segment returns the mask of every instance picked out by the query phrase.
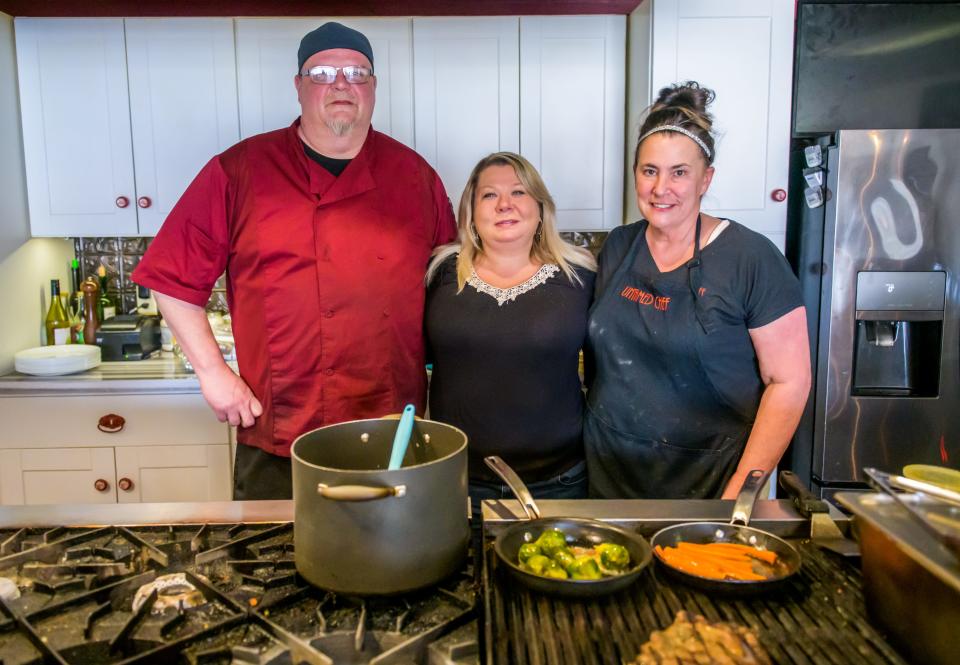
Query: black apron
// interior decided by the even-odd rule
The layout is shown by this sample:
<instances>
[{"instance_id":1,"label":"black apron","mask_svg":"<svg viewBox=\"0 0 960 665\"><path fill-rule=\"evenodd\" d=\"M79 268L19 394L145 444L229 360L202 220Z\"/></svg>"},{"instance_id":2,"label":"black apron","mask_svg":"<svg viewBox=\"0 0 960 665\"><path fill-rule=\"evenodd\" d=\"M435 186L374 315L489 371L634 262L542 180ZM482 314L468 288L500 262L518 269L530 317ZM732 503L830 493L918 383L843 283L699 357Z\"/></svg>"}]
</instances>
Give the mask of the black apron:
<instances>
[{"instance_id":1,"label":"black apron","mask_svg":"<svg viewBox=\"0 0 960 665\"><path fill-rule=\"evenodd\" d=\"M645 222L590 312L588 342L595 366L595 379L589 390L584 426L584 440L592 498L716 498L721 495L742 454L757 410L747 414L733 405L713 386L706 368L711 361L710 346L745 342L726 339L731 327L719 325L714 313L703 306L700 243L701 221L698 216L693 258L680 268L660 274L647 247ZM755 367L744 367L744 390L760 395L763 385Z\"/></svg>"}]
</instances>

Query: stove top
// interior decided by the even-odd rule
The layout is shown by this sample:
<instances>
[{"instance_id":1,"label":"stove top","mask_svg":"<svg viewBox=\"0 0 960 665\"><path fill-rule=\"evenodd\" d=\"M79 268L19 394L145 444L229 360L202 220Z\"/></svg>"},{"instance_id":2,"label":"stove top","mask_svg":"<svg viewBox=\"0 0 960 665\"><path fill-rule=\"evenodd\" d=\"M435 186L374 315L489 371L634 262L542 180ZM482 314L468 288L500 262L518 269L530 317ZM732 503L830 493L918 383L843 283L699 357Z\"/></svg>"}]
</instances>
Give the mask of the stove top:
<instances>
[{"instance_id":1,"label":"stove top","mask_svg":"<svg viewBox=\"0 0 960 665\"><path fill-rule=\"evenodd\" d=\"M0 529L0 663L7 665L42 663L271 663L357 663L408 664L454 662L435 653L440 636L452 634L473 620L477 594L472 566L426 590L394 597L346 597L312 587L297 575L293 555L293 525L289 523L232 524L77 527Z\"/></svg>"}]
</instances>

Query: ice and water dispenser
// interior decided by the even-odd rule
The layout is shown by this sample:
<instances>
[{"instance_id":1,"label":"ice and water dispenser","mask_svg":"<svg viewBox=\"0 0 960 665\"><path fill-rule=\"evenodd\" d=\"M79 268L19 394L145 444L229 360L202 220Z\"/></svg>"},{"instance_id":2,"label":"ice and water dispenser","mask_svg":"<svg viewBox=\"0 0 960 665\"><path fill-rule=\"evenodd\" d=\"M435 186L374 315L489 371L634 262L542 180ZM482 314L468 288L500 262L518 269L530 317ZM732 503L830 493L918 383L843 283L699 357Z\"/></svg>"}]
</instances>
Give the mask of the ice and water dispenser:
<instances>
[{"instance_id":1,"label":"ice and water dispenser","mask_svg":"<svg viewBox=\"0 0 960 665\"><path fill-rule=\"evenodd\" d=\"M877 272L857 273L856 310L856 328L854 348L852 394L859 396L938 397L940 388L941 344L943 329L946 273L941 271L909 272Z\"/></svg>"}]
</instances>

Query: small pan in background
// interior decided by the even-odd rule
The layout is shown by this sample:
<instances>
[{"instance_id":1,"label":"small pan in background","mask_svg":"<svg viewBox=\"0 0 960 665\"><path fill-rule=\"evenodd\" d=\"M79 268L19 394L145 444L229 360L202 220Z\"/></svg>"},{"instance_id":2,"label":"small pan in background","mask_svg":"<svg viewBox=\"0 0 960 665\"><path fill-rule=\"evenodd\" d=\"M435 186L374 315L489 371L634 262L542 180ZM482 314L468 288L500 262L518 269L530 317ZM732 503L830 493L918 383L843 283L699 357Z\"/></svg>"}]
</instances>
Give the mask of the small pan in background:
<instances>
[{"instance_id":1,"label":"small pan in background","mask_svg":"<svg viewBox=\"0 0 960 665\"><path fill-rule=\"evenodd\" d=\"M498 534L494 542L494 551L504 568L515 580L532 589L547 594L577 598L589 598L610 594L633 584L651 560L651 547L638 533L596 520L555 517L541 519L539 509L528 489L513 470L498 456L484 458L485 463L512 489L529 519L508 526ZM630 565L622 574L591 580L556 579L539 576L520 567L517 555L522 544L534 541L546 530L557 529L563 532L569 545L592 547L604 542L618 544L626 548L630 556Z\"/></svg>"},{"instance_id":2,"label":"small pan in background","mask_svg":"<svg viewBox=\"0 0 960 665\"><path fill-rule=\"evenodd\" d=\"M651 540L653 555L668 574L692 586L708 591L747 595L770 591L778 588L801 568L801 557L795 548L784 540L770 533L748 526L757 495L770 473L760 470L750 472L737 498L730 523L714 522L692 522L667 527L654 534ZM777 553L776 574L763 580L714 579L697 575L681 570L665 561L657 552L657 548L675 547L682 542L699 544L720 543L734 543Z\"/></svg>"}]
</instances>

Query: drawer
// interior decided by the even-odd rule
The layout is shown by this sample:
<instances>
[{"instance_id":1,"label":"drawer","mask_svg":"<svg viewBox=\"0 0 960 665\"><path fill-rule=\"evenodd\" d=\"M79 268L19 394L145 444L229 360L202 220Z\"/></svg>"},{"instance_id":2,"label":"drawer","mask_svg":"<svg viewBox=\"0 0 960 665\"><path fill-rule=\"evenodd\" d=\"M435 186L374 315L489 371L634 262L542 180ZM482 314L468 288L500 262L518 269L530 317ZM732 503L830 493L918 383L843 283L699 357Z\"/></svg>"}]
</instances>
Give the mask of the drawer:
<instances>
[{"instance_id":1,"label":"drawer","mask_svg":"<svg viewBox=\"0 0 960 665\"><path fill-rule=\"evenodd\" d=\"M182 394L142 395L22 396L0 398L0 448L149 445L224 444L229 443L229 426L219 422L201 395L196 393ZM118 431L106 432L97 427L102 417L114 413L124 420Z\"/></svg>"}]
</instances>

